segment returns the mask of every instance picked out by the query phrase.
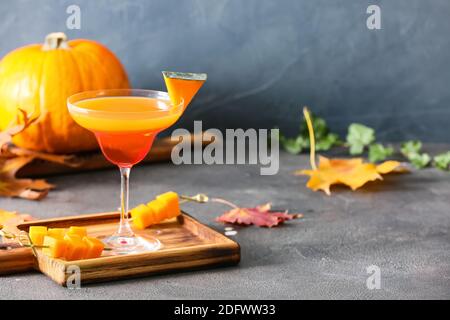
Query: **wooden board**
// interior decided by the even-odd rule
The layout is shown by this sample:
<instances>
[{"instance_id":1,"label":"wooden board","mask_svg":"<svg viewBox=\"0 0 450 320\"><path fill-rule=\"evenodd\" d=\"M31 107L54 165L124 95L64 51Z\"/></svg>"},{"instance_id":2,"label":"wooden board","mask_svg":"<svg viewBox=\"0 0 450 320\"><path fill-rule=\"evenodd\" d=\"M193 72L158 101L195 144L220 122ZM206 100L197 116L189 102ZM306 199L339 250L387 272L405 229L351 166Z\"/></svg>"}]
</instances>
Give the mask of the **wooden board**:
<instances>
[{"instance_id":1,"label":"wooden board","mask_svg":"<svg viewBox=\"0 0 450 320\"><path fill-rule=\"evenodd\" d=\"M156 237L162 242L162 248L158 251L116 256L108 256L107 251L101 258L75 261L67 261L51 258L45 255L38 249L38 254L36 267L42 272L61 285L65 286L69 277L72 275L70 266L77 265L81 270L81 283L98 282L163 273L237 264L240 260L240 248L238 244L216 231L202 224L187 214L184 213L179 217L135 233L142 237L151 236ZM116 229L120 217L118 213L102 213L28 222L17 226L21 230L28 231L29 227L35 225L41 225L52 227L87 226L89 235L101 238L111 235Z\"/></svg>"},{"instance_id":2,"label":"wooden board","mask_svg":"<svg viewBox=\"0 0 450 320\"><path fill-rule=\"evenodd\" d=\"M0 251L0 275L5 275L18 273L27 272L35 270L35 261L36 261L30 248L17 247L9 248L5 245Z\"/></svg>"},{"instance_id":3,"label":"wooden board","mask_svg":"<svg viewBox=\"0 0 450 320\"><path fill-rule=\"evenodd\" d=\"M81 172L103 169L115 167L115 165L106 160L106 159L100 151L94 151L73 155L72 163L76 163L76 166L71 166L55 163L40 159L36 159L19 170L17 174L18 177L36 177ZM156 139L150 151L141 163L149 163L167 161L171 159L171 154L173 147L177 145L179 141L173 140L169 137ZM203 132L200 134L192 134L182 137L183 141L187 141L190 139L192 145L205 146L217 138L209 134Z\"/></svg>"}]
</instances>

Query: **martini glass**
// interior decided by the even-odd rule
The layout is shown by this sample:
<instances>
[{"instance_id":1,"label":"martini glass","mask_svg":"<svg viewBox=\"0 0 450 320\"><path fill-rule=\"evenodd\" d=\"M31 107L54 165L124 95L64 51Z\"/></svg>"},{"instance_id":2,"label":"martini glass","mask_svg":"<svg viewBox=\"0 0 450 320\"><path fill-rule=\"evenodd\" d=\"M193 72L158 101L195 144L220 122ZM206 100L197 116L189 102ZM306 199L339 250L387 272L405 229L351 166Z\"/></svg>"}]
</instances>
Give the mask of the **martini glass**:
<instances>
[{"instance_id":1,"label":"martini glass","mask_svg":"<svg viewBox=\"0 0 450 320\"><path fill-rule=\"evenodd\" d=\"M174 106L167 93L158 91L137 89L112 89L106 90L87 91L70 96L67 101L69 113L76 123L94 133L102 151L107 160L119 167L121 176L121 209L120 222L116 232L103 241L112 248L112 254L123 254L157 250L162 246L157 238L147 237L143 238L135 235L131 228L129 221L128 201L129 197L129 177L131 168L145 158L149 151L157 134L175 123L183 112L183 100Z\"/></svg>"}]
</instances>

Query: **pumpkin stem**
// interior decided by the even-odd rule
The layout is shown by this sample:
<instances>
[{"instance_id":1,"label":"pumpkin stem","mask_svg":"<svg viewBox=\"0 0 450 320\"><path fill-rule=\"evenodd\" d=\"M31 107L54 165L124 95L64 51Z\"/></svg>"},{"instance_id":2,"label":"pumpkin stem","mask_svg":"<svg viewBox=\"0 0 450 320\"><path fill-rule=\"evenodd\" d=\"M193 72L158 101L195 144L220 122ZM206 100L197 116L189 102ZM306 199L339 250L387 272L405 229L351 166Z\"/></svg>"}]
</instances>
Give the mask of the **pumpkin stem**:
<instances>
[{"instance_id":1,"label":"pumpkin stem","mask_svg":"<svg viewBox=\"0 0 450 320\"><path fill-rule=\"evenodd\" d=\"M306 121L309 133L310 143L310 163L313 170L317 170L317 167L315 157L315 139L313 126L308 108L305 106L303 109L303 113Z\"/></svg>"},{"instance_id":2,"label":"pumpkin stem","mask_svg":"<svg viewBox=\"0 0 450 320\"><path fill-rule=\"evenodd\" d=\"M47 35L44 42L43 48L42 48L44 51L57 49L61 48L62 49L66 49L68 48L67 41L67 36L62 32L55 32Z\"/></svg>"}]
</instances>

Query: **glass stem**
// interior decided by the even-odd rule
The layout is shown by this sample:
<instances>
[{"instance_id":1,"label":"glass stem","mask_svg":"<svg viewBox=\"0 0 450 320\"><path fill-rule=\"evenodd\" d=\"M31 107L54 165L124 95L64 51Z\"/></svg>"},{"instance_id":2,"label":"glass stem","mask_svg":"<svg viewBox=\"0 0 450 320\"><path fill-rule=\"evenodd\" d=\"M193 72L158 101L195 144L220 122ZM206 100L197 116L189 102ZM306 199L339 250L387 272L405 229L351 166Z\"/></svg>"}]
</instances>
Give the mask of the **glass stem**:
<instances>
[{"instance_id":1,"label":"glass stem","mask_svg":"<svg viewBox=\"0 0 450 320\"><path fill-rule=\"evenodd\" d=\"M121 179L121 210L120 223L119 228L117 234L118 236L129 237L134 235L129 223L129 213L128 209L129 195L129 185L130 167L120 167Z\"/></svg>"}]
</instances>

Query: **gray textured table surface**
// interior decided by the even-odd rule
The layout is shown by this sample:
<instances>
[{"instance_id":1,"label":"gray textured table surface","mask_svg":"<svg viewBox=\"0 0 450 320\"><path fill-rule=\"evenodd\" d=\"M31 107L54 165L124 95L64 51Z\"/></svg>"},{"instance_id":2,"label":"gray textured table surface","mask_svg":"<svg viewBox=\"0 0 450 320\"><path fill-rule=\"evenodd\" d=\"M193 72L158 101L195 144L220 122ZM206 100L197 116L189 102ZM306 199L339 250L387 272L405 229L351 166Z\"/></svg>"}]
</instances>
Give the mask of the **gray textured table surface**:
<instances>
[{"instance_id":1,"label":"gray textured table surface","mask_svg":"<svg viewBox=\"0 0 450 320\"><path fill-rule=\"evenodd\" d=\"M281 228L263 229L254 227L240 228L234 239L240 243L242 250L242 260L239 266L90 285L77 290L70 290L60 287L40 273L19 274L0 278L0 299L40 298L45 299L92 299L96 298L117 299L207 299L214 298L285 299L350 298L367 299L450 298L450 174L430 169L415 172L411 174L387 176L384 182L375 182L363 190L352 192L344 188L334 188L331 197L305 189L306 177L291 176L294 169L308 167L306 156L297 157L281 153L281 171L275 176L259 176L259 166L178 166L163 164L136 167L131 174L131 205L135 205L169 189L185 194L205 192L213 196L220 196L242 205L255 205L270 201L277 207L305 213L305 218L289 222ZM49 178L58 187L42 202L0 198L0 208L26 212L42 218L90 212L108 211L116 207L118 200L119 174L110 170L99 172ZM217 205L186 204L185 209L201 221L221 231L225 228L213 219L227 208ZM381 290L369 290L366 286L367 273L365 268L371 265L379 266L381 271Z\"/></svg>"}]
</instances>

